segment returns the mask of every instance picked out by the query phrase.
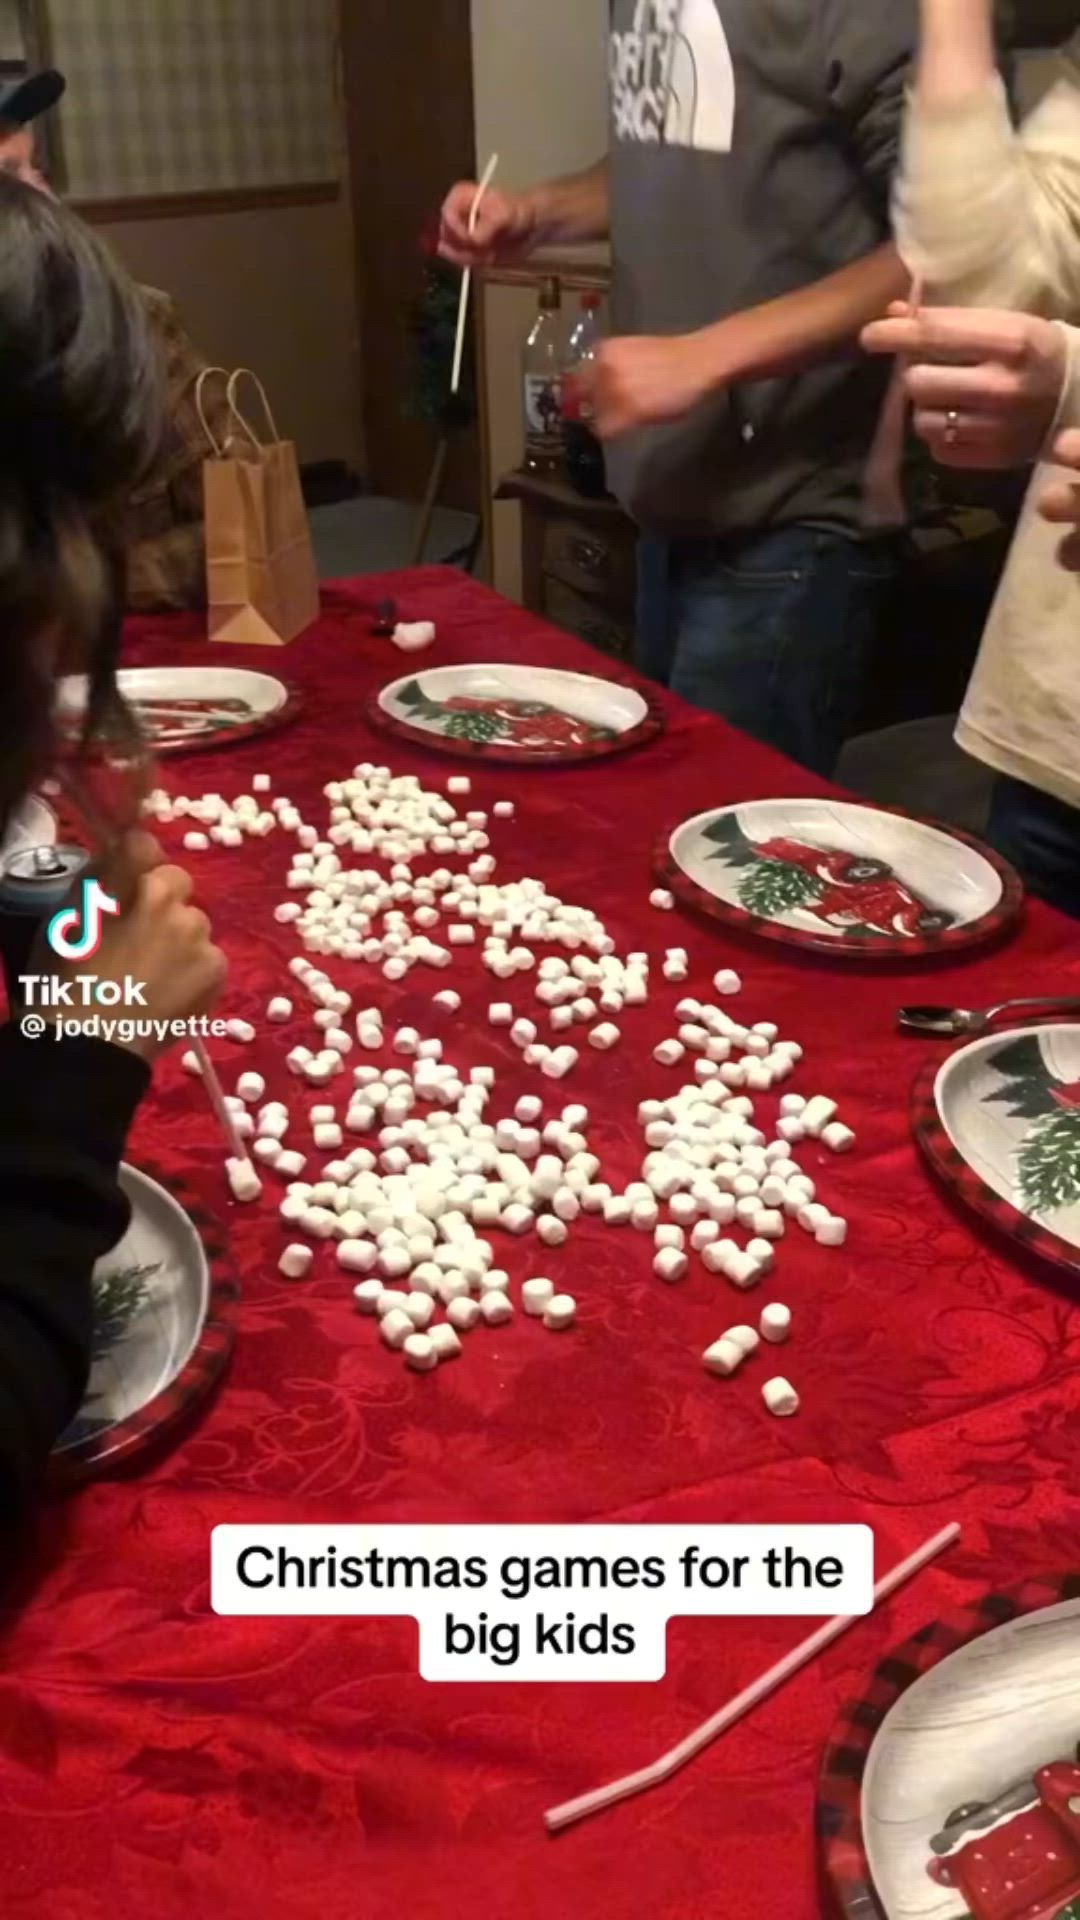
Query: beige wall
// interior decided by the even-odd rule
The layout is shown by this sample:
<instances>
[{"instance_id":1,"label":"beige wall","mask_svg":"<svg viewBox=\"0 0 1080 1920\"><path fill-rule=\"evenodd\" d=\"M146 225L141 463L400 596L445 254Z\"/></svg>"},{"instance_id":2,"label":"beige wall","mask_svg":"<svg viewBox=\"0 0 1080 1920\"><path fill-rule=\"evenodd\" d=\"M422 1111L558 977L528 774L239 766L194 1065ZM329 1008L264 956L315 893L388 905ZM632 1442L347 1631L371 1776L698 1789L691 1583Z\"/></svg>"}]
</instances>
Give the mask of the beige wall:
<instances>
[{"instance_id":1,"label":"beige wall","mask_svg":"<svg viewBox=\"0 0 1080 1920\"><path fill-rule=\"evenodd\" d=\"M492 152L500 154L499 179L514 187L587 167L607 149L607 0L483 0L471 0L478 158L482 166ZM487 347L486 381L491 465L494 480L520 461L522 449L521 351L537 302L531 292L495 287L484 292ZM520 509L511 503L494 508L494 549L487 564L494 584L511 598L520 598Z\"/></svg>"},{"instance_id":2,"label":"beige wall","mask_svg":"<svg viewBox=\"0 0 1080 1920\"><path fill-rule=\"evenodd\" d=\"M100 231L139 280L166 290L176 299L190 334L213 363L253 366L267 385L282 434L297 440L301 461L339 458L362 467L358 324L351 222L345 197L333 203L105 224Z\"/></svg>"}]
</instances>

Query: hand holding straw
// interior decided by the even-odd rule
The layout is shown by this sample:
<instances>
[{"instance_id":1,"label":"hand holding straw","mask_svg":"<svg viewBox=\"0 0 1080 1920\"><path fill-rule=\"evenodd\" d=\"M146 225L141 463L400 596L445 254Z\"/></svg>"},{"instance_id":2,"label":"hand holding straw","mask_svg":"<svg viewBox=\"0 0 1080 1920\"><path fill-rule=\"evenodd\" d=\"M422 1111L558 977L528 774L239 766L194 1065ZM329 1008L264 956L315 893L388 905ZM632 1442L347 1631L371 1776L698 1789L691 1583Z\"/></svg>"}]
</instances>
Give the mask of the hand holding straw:
<instances>
[{"instance_id":1,"label":"hand holding straw","mask_svg":"<svg viewBox=\"0 0 1080 1920\"><path fill-rule=\"evenodd\" d=\"M467 319L472 280L471 268L466 268L463 275L459 305L456 341L451 384L451 393L455 395L459 392L462 371ZM492 154L479 184L471 207L469 219L469 233L474 234L483 198L491 184L498 166L499 154Z\"/></svg>"},{"instance_id":2,"label":"hand holding straw","mask_svg":"<svg viewBox=\"0 0 1080 1920\"><path fill-rule=\"evenodd\" d=\"M80 819L89 838L100 855L108 856L113 851L117 838L117 829L109 822L87 793L85 784L68 768L60 774L59 781L69 805ZM193 1036L192 1046L209 1099L230 1150L231 1158L250 1166L250 1157L226 1103L220 1080L209 1054L205 1041Z\"/></svg>"}]
</instances>

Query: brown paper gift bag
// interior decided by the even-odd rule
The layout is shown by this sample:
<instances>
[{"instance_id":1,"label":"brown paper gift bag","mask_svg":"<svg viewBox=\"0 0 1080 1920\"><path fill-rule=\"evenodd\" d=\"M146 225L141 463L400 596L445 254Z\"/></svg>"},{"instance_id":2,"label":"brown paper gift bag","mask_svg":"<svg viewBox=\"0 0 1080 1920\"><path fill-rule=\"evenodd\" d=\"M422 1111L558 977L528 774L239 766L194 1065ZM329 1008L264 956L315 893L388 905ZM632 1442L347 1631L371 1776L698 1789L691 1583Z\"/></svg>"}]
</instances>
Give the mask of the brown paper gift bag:
<instances>
[{"instance_id":1,"label":"brown paper gift bag","mask_svg":"<svg viewBox=\"0 0 1080 1920\"><path fill-rule=\"evenodd\" d=\"M280 441L267 395L256 375L243 368L229 378L228 399L235 430L221 446L208 425L203 406L204 383L224 370L209 368L200 376L196 402L214 454L204 465L204 482L209 638L223 643L264 646L287 645L315 621L320 613L319 586L294 443ZM251 379L261 397L271 437L264 443L239 408L237 394L241 379Z\"/></svg>"}]
</instances>

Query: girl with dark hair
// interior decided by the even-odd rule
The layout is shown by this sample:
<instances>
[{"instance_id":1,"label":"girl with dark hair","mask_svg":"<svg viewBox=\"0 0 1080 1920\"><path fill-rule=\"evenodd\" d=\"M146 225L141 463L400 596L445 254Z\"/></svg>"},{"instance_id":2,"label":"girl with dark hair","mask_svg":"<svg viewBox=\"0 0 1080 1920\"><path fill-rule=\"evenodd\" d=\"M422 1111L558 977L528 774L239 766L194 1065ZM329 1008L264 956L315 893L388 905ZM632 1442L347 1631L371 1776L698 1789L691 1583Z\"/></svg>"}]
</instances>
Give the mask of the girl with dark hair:
<instances>
[{"instance_id":1,"label":"girl with dark hair","mask_svg":"<svg viewBox=\"0 0 1080 1920\"><path fill-rule=\"evenodd\" d=\"M115 686L123 569L110 527L156 446L161 420L158 369L139 296L89 229L63 207L15 180L0 178L0 831L60 753L53 715L55 681L66 672L87 673L92 688L83 753L136 744ZM157 1043L141 1040L129 1048L84 1036L30 1040L13 1020L0 1039L0 1532L27 1516L49 1451L78 1408L86 1384L92 1326L93 1265L123 1236L129 1214L117 1177L127 1131L148 1085ZM133 978L145 988L145 1021L179 1021L207 1012L224 984L224 957L211 945L209 923L190 903L191 882L133 822L98 875L124 911L106 922L92 970L101 979Z\"/></svg>"}]
</instances>

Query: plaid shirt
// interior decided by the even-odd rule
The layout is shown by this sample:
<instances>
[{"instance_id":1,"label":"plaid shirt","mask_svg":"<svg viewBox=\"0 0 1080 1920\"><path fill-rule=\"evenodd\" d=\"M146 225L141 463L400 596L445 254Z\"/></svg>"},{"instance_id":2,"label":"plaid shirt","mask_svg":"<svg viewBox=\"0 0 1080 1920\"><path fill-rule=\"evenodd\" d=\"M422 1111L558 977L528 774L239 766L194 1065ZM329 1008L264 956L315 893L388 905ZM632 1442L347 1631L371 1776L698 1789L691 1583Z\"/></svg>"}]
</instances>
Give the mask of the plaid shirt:
<instances>
[{"instance_id":1,"label":"plaid shirt","mask_svg":"<svg viewBox=\"0 0 1080 1920\"><path fill-rule=\"evenodd\" d=\"M167 384L167 428L154 467L127 505L124 528L128 557L128 604L132 611L147 612L206 606L203 465L212 452L195 403L196 382L207 363L184 330L173 302L164 292L142 288L152 333L161 348ZM223 382L209 382L204 396L208 423L219 443L225 439L228 414Z\"/></svg>"}]
</instances>

